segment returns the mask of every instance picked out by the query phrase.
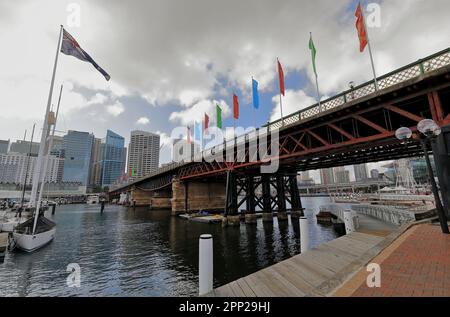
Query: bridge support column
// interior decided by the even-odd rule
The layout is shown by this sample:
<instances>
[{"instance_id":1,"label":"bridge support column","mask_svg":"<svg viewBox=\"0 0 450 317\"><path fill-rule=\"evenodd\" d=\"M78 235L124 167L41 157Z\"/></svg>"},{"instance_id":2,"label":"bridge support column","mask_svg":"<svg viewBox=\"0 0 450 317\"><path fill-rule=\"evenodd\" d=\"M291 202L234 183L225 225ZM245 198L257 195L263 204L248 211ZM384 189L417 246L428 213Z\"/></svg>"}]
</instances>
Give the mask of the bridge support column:
<instances>
[{"instance_id":1,"label":"bridge support column","mask_svg":"<svg viewBox=\"0 0 450 317\"><path fill-rule=\"evenodd\" d=\"M284 176L282 175L277 175L276 181L277 185L277 202L278 208L277 217L279 221L287 221L288 219L286 208L286 192L285 187Z\"/></svg>"},{"instance_id":2,"label":"bridge support column","mask_svg":"<svg viewBox=\"0 0 450 317\"><path fill-rule=\"evenodd\" d=\"M246 187L247 191L246 196L247 196L246 201L246 206L247 210L245 216L245 223L248 224L256 224L257 222L257 218L255 212L255 193L254 176L250 175L246 177Z\"/></svg>"},{"instance_id":3,"label":"bridge support column","mask_svg":"<svg viewBox=\"0 0 450 317\"><path fill-rule=\"evenodd\" d=\"M297 182L297 178L295 175L291 175L290 177L289 175L289 187L291 199L291 203L292 209L291 214L291 218L298 219L303 216L304 216L304 210L302 206L301 199L299 191Z\"/></svg>"},{"instance_id":4,"label":"bridge support column","mask_svg":"<svg viewBox=\"0 0 450 317\"><path fill-rule=\"evenodd\" d=\"M273 216L271 203L272 201L270 187L270 176L266 174L262 176L262 182L263 210L263 214L262 216L263 222L273 222Z\"/></svg>"},{"instance_id":5,"label":"bridge support column","mask_svg":"<svg viewBox=\"0 0 450 317\"><path fill-rule=\"evenodd\" d=\"M442 132L440 136L432 144L435 165L436 167L436 172L438 179L445 212L447 213L447 217L450 217L450 126L442 127Z\"/></svg>"},{"instance_id":6,"label":"bridge support column","mask_svg":"<svg viewBox=\"0 0 450 317\"><path fill-rule=\"evenodd\" d=\"M227 171L226 194L225 213L226 221L225 225L236 226L240 225L240 217L238 214L238 205L237 201L238 199L236 174L231 171Z\"/></svg>"}]
</instances>

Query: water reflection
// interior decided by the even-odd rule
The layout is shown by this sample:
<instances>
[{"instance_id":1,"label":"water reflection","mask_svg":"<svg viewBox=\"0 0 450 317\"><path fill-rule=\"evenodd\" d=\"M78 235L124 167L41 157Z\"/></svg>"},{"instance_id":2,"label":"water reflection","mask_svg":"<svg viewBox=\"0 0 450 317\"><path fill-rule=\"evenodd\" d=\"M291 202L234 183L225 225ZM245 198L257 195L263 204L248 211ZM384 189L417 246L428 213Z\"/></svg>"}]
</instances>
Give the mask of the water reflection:
<instances>
[{"instance_id":1,"label":"water reflection","mask_svg":"<svg viewBox=\"0 0 450 317\"><path fill-rule=\"evenodd\" d=\"M144 208L128 209L117 206L107 206L104 213L100 215L100 206L60 206L53 220L57 223L57 231L55 239L51 244L39 251L31 254L17 252L7 255L4 265L0 265L0 296L188 296L197 294L198 256L198 238L201 234L210 233L214 238L214 283L216 287L234 280L299 253L299 225L297 221L286 221L278 223L275 218L273 224L263 223L260 218L256 225L223 228L219 225L214 225L188 222L177 217L172 217L168 211L150 211ZM310 221L310 240L312 247L335 238L336 234L331 227L317 226L314 215L323 202L321 198L308 198L302 200ZM81 288L69 288L66 284L67 273L66 268L69 263L78 263L81 267Z\"/></svg>"}]
</instances>

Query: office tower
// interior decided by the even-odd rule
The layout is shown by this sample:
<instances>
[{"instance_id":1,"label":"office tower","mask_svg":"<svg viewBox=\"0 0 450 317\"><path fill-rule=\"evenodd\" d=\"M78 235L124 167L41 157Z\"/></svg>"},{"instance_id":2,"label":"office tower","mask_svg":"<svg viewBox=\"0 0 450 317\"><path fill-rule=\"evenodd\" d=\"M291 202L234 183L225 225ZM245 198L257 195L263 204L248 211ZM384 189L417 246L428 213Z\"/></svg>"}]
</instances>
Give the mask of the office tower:
<instances>
[{"instance_id":1,"label":"office tower","mask_svg":"<svg viewBox=\"0 0 450 317\"><path fill-rule=\"evenodd\" d=\"M363 181L367 179L368 179L367 165L365 164L361 164L359 165L355 165L353 166L355 175L355 179L358 183L358 181Z\"/></svg>"},{"instance_id":2,"label":"office tower","mask_svg":"<svg viewBox=\"0 0 450 317\"><path fill-rule=\"evenodd\" d=\"M132 131L131 134L130 143L128 149L128 167L127 172L132 179L135 179L143 177L155 171L159 166L160 137L159 135L143 131Z\"/></svg>"},{"instance_id":3,"label":"office tower","mask_svg":"<svg viewBox=\"0 0 450 317\"><path fill-rule=\"evenodd\" d=\"M0 154L6 154L8 153L10 141L8 140L0 140Z\"/></svg>"},{"instance_id":4,"label":"office tower","mask_svg":"<svg viewBox=\"0 0 450 317\"><path fill-rule=\"evenodd\" d=\"M333 169L331 168L326 168L328 169L324 169L320 170L320 172L321 184L325 185L332 184L336 181L334 181L334 176Z\"/></svg>"},{"instance_id":5,"label":"office tower","mask_svg":"<svg viewBox=\"0 0 450 317\"><path fill-rule=\"evenodd\" d=\"M101 187L109 186L118 180L118 178L122 176L124 172L124 154L125 150L124 143L124 138L110 130L108 130L105 138L101 144L101 176Z\"/></svg>"},{"instance_id":6,"label":"office tower","mask_svg":"<svg viewBox=\"0 0 450 317\"><path fill-rule=\"evenodd\" d=\"M94 136L88 132L70 131L63 138L63 147L65 155L63 178L63 182L80 182L83 186L87 186L89 181L89 176L91 165L91 158Z\"/></svg>"}]
</instances>

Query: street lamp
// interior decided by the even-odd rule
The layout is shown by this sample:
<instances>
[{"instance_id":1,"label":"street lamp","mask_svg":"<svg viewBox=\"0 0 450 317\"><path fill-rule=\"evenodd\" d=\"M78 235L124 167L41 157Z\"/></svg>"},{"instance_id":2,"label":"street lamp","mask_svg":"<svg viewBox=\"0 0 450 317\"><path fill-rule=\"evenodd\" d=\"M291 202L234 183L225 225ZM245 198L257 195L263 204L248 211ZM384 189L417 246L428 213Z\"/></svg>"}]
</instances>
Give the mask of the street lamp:
<instances>
[{"instance_id":1,"label":"street lamp","mask_svg":"<svg viewBox=\"0 0 450 317\"><path fill-rule=\"evenodd\" d=\"M444 211L438 191L437 186L429 157L428 149L428 145L431 144L431 140L435 138L441 134L441 130L439 126L432 120L428 119L424 119L417 124L417 129L421 134L417 133L421 143L425 158L432 189L436 204L436 207L441 227L443 233L448 234L450 233L448 228L446 215ZM402 141L409 139L413 136L411 129L404 127L397 129L395 134L396 138Z\"/></svg>"}]
</instances>

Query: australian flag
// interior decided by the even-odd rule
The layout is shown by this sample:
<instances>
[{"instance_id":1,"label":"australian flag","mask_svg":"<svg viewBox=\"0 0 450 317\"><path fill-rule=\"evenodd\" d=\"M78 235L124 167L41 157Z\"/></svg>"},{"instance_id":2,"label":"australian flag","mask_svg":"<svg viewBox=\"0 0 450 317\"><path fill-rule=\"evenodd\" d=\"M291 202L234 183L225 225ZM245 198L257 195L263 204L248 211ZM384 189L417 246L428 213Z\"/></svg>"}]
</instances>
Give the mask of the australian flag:
<instances>
[{"instance_id":1,"label":"australian flag","mask_svg":"<svg viewBox=\"0 0 450 317\"><path fill-rule=\"evenodd\" d=\"M73 56L83 61L91 63L105 78L108 82L110 79L110 75L105 71L83 50L75 39L64 29L63 32L63 36L61 48L61 52L67 55Z\"/></svg>"}]
</instances>

